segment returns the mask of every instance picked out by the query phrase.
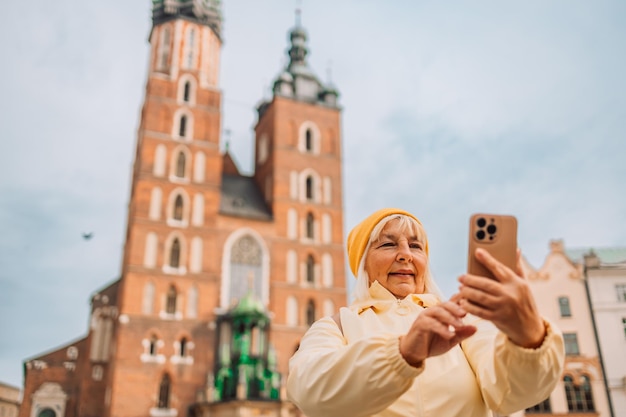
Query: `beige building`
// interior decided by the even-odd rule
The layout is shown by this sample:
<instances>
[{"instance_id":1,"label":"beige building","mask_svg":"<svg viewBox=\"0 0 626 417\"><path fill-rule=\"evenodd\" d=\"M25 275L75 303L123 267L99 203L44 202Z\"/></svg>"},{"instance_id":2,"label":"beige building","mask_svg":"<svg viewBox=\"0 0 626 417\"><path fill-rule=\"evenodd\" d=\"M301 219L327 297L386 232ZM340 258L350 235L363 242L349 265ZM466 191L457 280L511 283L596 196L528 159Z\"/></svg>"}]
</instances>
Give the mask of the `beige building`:
<instances>
[{"instance_id":1,"label":"beige building","mask_svg":"<svg viewBox=\"0 0 626 417\"><path fill-rule=\"evenodd\" d=\"M595 249L571 251L567 251L571 258L583 264L583 270L587 286L600 352L600 357L604 365L605 377L605 382L609 396L609 401L615 417L626 416L626 248L608 248L604 249Z\"/></svg>"},{"instance_id":2,"label":"beige building","mask_svg":"<svg viewBox=\"0 0 626 417\"><path fill-rule=\"evenodd\" d=\"M18 417L21 402L22 394L21 390L19 388L0 382L0 417Z\"/></svg>"},{"instance_id":3,"label":"beige building","mask_svg":"<svg viewBox=\"0 0 626 417\"><path fill-rule=\"evenodd\" d=\"M550 245L550 251L541 267L536 270L526 263L528 277L539 308L542 314L556 324L563 331L566 353L564 371L560 382L550 396L543 402L523 412L517 413L516 416L538 414L547 415L592 416L611 417L609 400L605 386L601 360L597 345L593 317L589 306L583 265L572 260L566 252L562 241L552 241Z\"/></svg>"}]
</instances>

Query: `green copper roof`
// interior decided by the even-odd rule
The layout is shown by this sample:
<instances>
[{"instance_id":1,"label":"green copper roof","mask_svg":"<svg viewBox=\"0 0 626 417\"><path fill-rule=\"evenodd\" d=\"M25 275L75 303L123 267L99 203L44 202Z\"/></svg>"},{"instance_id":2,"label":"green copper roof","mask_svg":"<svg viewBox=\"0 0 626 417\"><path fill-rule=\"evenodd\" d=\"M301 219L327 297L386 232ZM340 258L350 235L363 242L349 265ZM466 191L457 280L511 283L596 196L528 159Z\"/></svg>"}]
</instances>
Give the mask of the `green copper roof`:
<instances>
[{"instance_id":1,"label":"green copper roof","mask_svg":"<svg viewBox=\"0 0 626 417\"><path fill-rule=\"evenodd\" d=\"M567 256L573 261L579 263L583 263L583 256L592 252L599 258L602 264L613 264L626 262L626 247L610 247L600 248L589 247L585 248L574 248L565 250Z\"/></svg>"},{"instance_id":2,"label":"green copper roof","mask_svg":"<svg viewBox=\"0 0 626 417\"><path fill-rule=\"evenodd\" d=\"M236 306L230 311L233 316L250 315L261 315L267 318L267 314L263 304L252 292L248 292L244 297L240 299Z\"/></svg>"}]
</instances>

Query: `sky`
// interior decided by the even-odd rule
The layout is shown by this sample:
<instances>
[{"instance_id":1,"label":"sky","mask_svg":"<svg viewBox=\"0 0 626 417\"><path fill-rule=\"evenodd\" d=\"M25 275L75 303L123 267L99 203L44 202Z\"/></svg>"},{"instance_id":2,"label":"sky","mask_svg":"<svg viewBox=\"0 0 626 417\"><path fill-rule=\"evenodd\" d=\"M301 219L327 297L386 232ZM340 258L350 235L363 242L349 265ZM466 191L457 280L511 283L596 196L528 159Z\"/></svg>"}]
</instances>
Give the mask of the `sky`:
<instances>
[{"instance_id":1,"label":"sky","mask_svg":"<svg viewBox=\"0 0 626 417\"><path fill-rule=\"evenodd\" d=\"M344 174L344 233L377 208L398 206L420 217L429 236L433 276L446 295L452 295L466 266L468 219L473 212L510 213L519 219L518 243L530 264L539 269L548 253L550 240L562 238L567 248L626 246L626 24L626 3L621 0L531 0L508 2L493 0L409 1L301 0L301 21L309 35L309 64L323 82L332 81L341 94ZM146 82L151 1L114 0L91 2L33 0L3 4L4 23L0 27L0 141L0 382L22 386L22 362L82 337L87 333L90 295L119 277L136 134ZM286 63L287 35L295 21L296 0L223 0L224 27L220 82L223 93L223 131L229 130L230 150L242 171L250 174L256 104L269 97L272 82ZM90 240L83 239L84 232L94 232Z\"/></svg>"}]
</instances>

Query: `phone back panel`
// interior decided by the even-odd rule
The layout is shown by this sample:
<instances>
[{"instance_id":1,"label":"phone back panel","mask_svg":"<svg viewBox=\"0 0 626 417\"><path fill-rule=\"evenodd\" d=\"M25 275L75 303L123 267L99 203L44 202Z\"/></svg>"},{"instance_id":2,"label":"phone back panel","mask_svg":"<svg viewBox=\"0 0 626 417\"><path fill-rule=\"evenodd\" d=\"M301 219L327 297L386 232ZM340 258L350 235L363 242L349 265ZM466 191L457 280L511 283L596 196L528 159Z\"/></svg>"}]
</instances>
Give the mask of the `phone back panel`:
<instances>
[{"instance_id":1,"label":"phone back panel","mask_svg":"<svg viewBox=\"0 0 626 417\"><path fill-rule=\"evenodd\" d=\"M483 248L490 252L491 255L510 268L514 270L516 266L517 248L517 220L514 216L478 213L479 214L473 214L470 218L468 266L468 273L487 277L494 278L493 274L476 259L474 255L477 248Z\"/></svg>"}]
</instances>

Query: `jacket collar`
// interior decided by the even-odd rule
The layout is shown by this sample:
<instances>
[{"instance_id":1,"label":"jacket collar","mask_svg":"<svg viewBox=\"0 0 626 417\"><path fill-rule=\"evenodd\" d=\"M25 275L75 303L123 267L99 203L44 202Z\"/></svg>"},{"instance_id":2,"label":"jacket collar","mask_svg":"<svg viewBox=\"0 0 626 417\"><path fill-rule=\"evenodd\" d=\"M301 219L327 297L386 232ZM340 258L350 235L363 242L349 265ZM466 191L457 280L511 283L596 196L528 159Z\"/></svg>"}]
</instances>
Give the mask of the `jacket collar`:
<instances>
[{"instance_id":1,"label":"jacket collar","mask_svg":"<svg viewBox=\"0 0 626 417\"><path fill-rule=\"evenodd\" d=\"M403 304L414 304L425 308L439 304L440 302L439 298L433 294L409 294L403 299L397 299L391 292L381 285L378 281L374 281L369 288L370 299L360 301L354 304L354 306L359 314L363 311L369 308L379 311L386 311L394 305L402 303Z\"/></svg>"}]
</instances>

